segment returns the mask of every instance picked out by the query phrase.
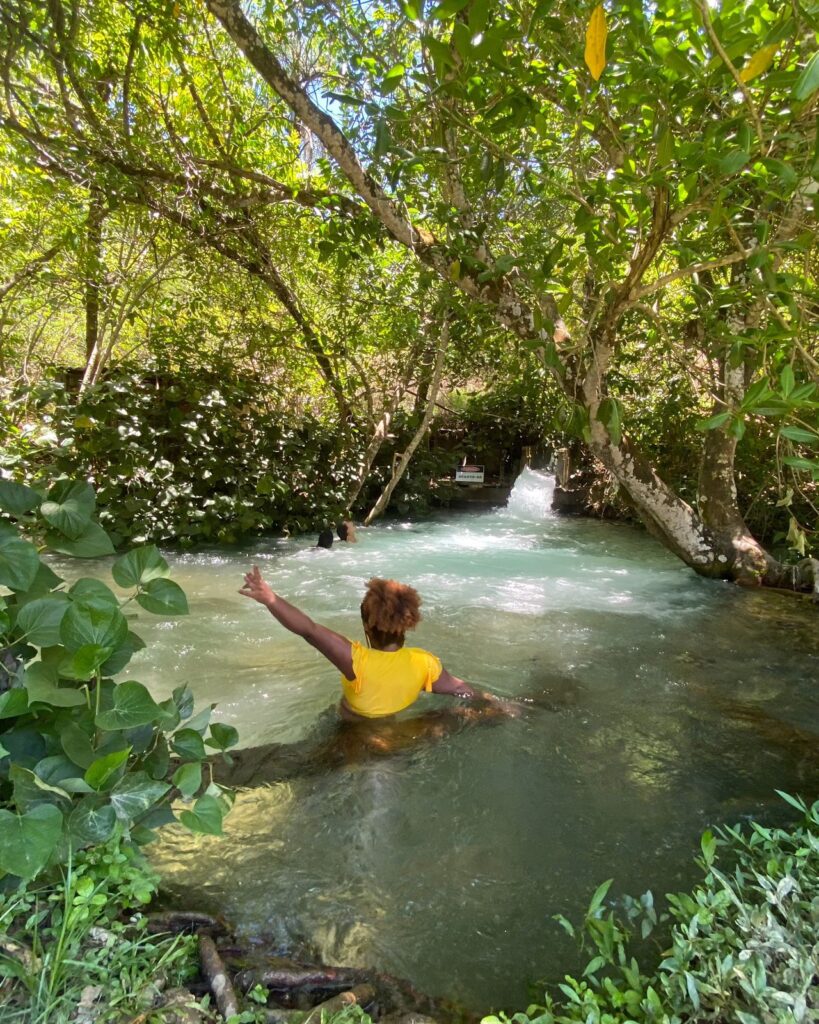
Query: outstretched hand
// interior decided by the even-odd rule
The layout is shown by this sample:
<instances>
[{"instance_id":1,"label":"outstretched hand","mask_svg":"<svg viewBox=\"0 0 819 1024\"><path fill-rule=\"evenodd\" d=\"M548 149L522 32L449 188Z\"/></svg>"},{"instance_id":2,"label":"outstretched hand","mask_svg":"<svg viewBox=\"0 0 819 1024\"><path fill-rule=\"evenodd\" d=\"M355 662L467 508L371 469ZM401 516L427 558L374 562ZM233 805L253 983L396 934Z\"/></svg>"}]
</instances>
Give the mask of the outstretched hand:
<instances>
[{"instance_id":1,"label":"outstretched hand","mask_svg":"<svg viewBox=\"0 0 819 1024\"><path fill-rule=\"evenodd\" d=\"M269 605L275 597L275 593L263 579L258 568L255 565L252 570L245 575L245 582L242 588L237 592L262 604Z\"/></svg>"}]
</instances>

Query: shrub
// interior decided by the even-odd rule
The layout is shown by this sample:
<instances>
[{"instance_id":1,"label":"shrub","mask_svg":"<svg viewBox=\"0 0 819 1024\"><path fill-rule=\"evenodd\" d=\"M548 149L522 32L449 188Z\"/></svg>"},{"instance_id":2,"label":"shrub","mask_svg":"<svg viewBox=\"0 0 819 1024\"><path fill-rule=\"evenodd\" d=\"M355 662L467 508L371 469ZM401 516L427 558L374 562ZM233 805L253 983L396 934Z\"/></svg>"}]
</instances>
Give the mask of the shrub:
<instances>
[{"instance_id":1,"label":"shrub","mask_svg":"<svg viewBox=\"0 0 819 1024\"><path fill-rule=\"evenodd\" d=\"M209 722L211 708L193 718L193 696L185 685L177 688L169 699L157 703L141 682L115 680L144 642L129 627L116 593L98 578L80 577L69 588L40 555L42 548L76 557L94 557L114 552L109 538L94 518L95 494L88 482L59 480L42 490L0 479L0 509L12 518L0 518L0 610L0 886L9 884L6 875L29 880L50 866L68 862L76 852L123 834L138 842L150 841L157 826L175 820L169 801L177 794L190 801L202 789L202 764L207 748L223 752L239 740L234 728ZM113 579L132 593L127 598L153 614L169 616L187 613L187 603L181 588L169 579L168 565L153 546L128 551L112 564ZM218 833L231 795L212 784L178 819L193 830ZM172 753L179 761L171 784L167 781Z\"/></svg>"},{"instance_id":2,"label":"shrub","mask_svg":"<svg viewBox=\"0 0 819 1024\"><path fill-rule=\"evenodd\" d=\"M705 833L701 843L704 880L690 892L668 895L669 911L658 919L671 923L671 943L659 962L646 972L629 950L634 928L638 927L644 940L659 923L651 894L624 901L625 920L603 904L611 882L598 887L579 932L561 916L558 920L570 934L580 939L581 948L594 953L579 979L569 976L540 1004L510 1018L517 1024L619 1024L637 1020L667 1024L709 1020L745 1024L796 1024L817 1019L819 1000L819 937L819 800L810 809L800 800L780 794L805 816L792 831L751 823L749 832L731 827ZM485 1017L483 1024L499 1024L509 1017Z\"/></svg>"}]
</instances>

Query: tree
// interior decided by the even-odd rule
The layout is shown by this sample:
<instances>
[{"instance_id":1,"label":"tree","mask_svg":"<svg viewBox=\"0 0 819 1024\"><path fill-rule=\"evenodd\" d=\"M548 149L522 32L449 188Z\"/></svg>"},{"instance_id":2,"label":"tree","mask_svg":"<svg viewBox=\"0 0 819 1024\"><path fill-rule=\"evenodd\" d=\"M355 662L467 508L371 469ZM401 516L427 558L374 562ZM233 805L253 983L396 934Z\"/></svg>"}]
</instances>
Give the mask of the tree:
<instances>
[{"instance_id":1,"label":"tree","mask_svg":"<svg viewBox=\"0 0 819 1024\"><path fill-rule=\"evenodd\" d=\"M246 60L242 62L196 0L188 0L177 19L149 3L138 16L114 0L64 13L60 0L37 12L21 0L5 17L6 65L14 69L2 127L52 175L79 185L91 177L116 203L140 203L266 283L288 311L317 359L354 367L348 348L304 314L306 288L294 260L313 268L310 249L389 254L380 264L384 273L401 248L419 262L422 280L437 276L459 289L478 319L488 314L548 365L572 412L569 424L623 487L644 523L698 573L777 585L793 582L794 570L770 557L747 529L735 499L734 454L748 423L769 416L779 423L783 501L789 487L814 502L819 464L809 455L816 438L816 236L811 227L817 169L815 111L819 66L812 44L813 14L799 7L773 11L761 0L726 0L721 7L613 3L607 14L560 2L445 0L432 7L415 0L369 7L342 3L270 4L255 27L234 0L209 0L206 5ZM706 431L699 493L693 505L676 493L630 436L642 353L688 367ZM289 44L294 36L313 40L308 59ZM794 520L793 543L805 545L805 532ZM111 81L106 102L94 82ZM808 561L801 571L807 584L816 567Z\"/></svg>"}]
</instances>

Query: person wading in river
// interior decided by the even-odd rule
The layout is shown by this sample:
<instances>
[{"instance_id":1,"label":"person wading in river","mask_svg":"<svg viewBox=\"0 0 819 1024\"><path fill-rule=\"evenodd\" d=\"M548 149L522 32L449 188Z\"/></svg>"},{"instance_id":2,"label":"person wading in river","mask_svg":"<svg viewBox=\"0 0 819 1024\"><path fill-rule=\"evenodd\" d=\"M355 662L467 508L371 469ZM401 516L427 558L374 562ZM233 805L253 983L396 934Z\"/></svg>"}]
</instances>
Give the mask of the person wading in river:
<instances>
[{"instance_id":1,"label":"person wading in river","mask_svg":"<svg viewBox=\"0 0 819 1024\"><path fill-rule=\"evenodd\" d=\"M420 597L414 588L393 580L371 578L361 605L361 615L367 642L366 647L314 622L307 615L275 593L262 578L258 567L245 575L245 584L238 592L264 605L285 628L306 640L341 672L343 694L339 707L342 717L349 721L384 718L411 706L423 691L445 694L474 701L491 702L492 710L498 713L503 702L493 694L477 690L445 669L438 658L422 649L404 646L406 632L416 627L421 618Z\"/></svg>"}]
</instances>

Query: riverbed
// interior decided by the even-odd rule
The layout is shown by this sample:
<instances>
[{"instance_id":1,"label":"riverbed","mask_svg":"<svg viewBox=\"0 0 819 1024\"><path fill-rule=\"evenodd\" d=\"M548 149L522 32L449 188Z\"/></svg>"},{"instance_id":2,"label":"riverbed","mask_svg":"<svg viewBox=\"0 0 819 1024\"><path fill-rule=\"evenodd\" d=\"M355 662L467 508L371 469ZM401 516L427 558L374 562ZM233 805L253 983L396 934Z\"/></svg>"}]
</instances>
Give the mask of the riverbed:
<instances>
[{"instance_id":1,"label":"riverbed","mask_svg":"<svg viewBox=\"0 0 819 1024\"><path fill-rule=\"evenodd\" d=\"M652 889L657 895L692 883L700 833L712 824L741 822L749 816L785 822L794 814L774 793L777 788L815 799L819 793L819 630L815 610L794 599L700 579L640 530L626 525L557 517L549 513L551 478L525 470L506 509L379 525L359 532L360 543L316 551L313 538L263 540L246 547L168 555L174 577L188 593L191 616L162 622L140 611L135 628L149 643L126 671L163 697L184 681L196 692L197 704L218 703L215 717L238 727L244 747L307 738L339 694L337 673L306 644L282 630L263 608L237 595L246 566L257 563L274 589L335 630L360 639L358 607L367 578L386 575L412 584L422 593L424 618L412 641L438 654L453 673L508 696L535 698L524 716L490 727L475 727L386 756L259 786L240 793L222 839L193 836L176 827L167 829L150 854L179 905L221 909L246 936L264 937L282 948L307 947L329 963L377 966L476 1010L525 1008L536 981L583 965L553 915L579 919L598 883L613 876L612 897ZM428 697L415 710L442 705L446 698Z\"/></svg>"}]
</instances>

